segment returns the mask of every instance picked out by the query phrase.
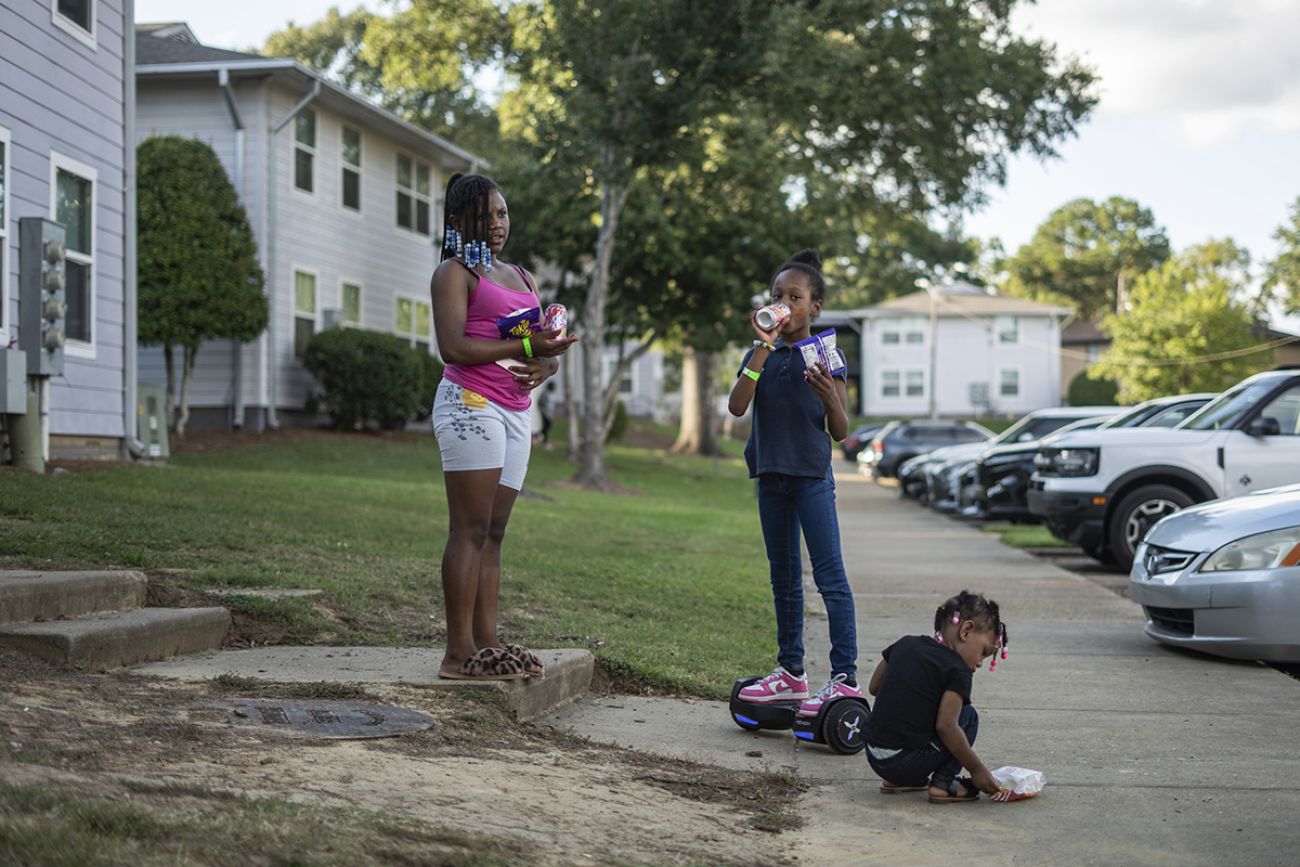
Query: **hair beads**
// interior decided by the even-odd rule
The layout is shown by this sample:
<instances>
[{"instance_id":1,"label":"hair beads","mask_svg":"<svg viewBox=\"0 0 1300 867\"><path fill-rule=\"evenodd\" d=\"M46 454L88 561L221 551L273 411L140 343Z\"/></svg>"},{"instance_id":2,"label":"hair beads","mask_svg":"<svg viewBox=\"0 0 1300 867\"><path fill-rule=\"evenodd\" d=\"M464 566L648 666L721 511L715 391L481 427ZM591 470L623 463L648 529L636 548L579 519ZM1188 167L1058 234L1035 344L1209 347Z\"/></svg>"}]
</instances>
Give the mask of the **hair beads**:
<instances>
[{"instance_id":1,"label":"hair beads","mask_svg":"<svg viewBox=\"0 0 1300 867\"><path fill-rule=\"evenodd\" d=\"M449 178L444 198L444 238L441 259L459 258L471 269L481 264L486 272L493 267L493 256L488 242L489 230L490 194L499 189L493 180L485 176L456 173Z\"/></svg>"},{"instance_id":2,"label":"hair beads","mask_svg":"<svg viewBox=\"0 0 1300 867\"><path fill-rule=\"evenodd\" d=\"M959 594L949 599L936 609L934 624L936 642L943 643L942 630L948 622L956 626L963 620L972 620L979 629L991 629L997 637L997 648L990 670L995 670L998 653L1003 661L1007 658L1008 637L1006 624L1000 619L999 607L997 603L987 599L981 594L975 594L964 590Z\"/></svg>"}]
</instances>

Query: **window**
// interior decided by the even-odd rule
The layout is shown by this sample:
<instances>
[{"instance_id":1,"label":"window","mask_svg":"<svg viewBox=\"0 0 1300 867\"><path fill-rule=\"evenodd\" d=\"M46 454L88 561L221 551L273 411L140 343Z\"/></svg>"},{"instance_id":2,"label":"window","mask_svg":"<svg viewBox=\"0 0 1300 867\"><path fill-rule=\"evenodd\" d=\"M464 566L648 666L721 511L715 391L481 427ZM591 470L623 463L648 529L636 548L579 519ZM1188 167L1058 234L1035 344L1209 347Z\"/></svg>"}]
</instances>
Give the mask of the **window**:
<instances>
[{"instance_id":1,"label":"window","mask_svg":"<svg viewBox=\"0 0 1300 867\"><path fill-rule=\"evenodd\" d=\"M395 333L410 340L412 346L428 352L431 345L431 308L428 302L398 296L396 300L396 314L394 328Z\"/></svg>"},{"instance_id":2,"label":"window","mask_svg":"<svg viewBox=\"0 0 1300 867\"><path fill-rule=\"evenodd\" d=\"M430 235L431 196L431 170L429 165L415 160L400 153L397 157L397 223L400 227L413 230L424 235Z\"/></svg>"},{"instance_id":3,"label":"window","mask_svg":"<svg viewBox=\"0 0 1300 867\"><path fill-rule=\"evenodd\" d=\"M68 344L65 349L69 354L94 358L95 289L95 190L97 175L94 168L52 151L51 156L51 219L64 224L66 233L65 296L67 307L65 318L65 331Z\"/></svg>"},{"instance_id":4,"label":"window","mask_svg":"<svg viewBox=\"0 0 1300 867\"><path fill-rule=\"evenodd\" d=\"M900 382L901 384L901 372L898 370L882 370L881 375L881 397L898 397L901 393Z\"/></svg>"},{"instance_id":5,"label":"window","mask_svg":"<svg viewBox=\"0 0 1300 867\"><path fill-rule=\"evenodd\" d=\"M342 320L354 324L361 324L361 285L344 281L341 285L340 300L340 309Z\"/></svg>"},{"instance_id":6,"label":"window","mask_svg":"<svg viewBox=\"0 0 1300 867\"><path fill-rule=\"evenodd\" d=\"M881 344L892 345L906 344L915 345L924 343L927 324L927 320L919 317L907 317L881 320Z\"/></svg>"},{"instance_id":7,"label":"window","mask_svg":"<svg viewBox=\"0 0 1300 867\"><path fill-rule=\"evenodd\" d=\"M342 130L342 207L360 211L361 157L361 135L357 130L344 126Z\"/></svg>"},{"instance_id":8,"label":"window","mask_svg":"<svg viewBox=\"0 0 1300 867\"><path fill-rule=\"evenodd\" d=\"M8 203L9 179L8 173L10 136L7 128L0 126L0 347L7 346L7 316L9 308L8 295L9 247L9 210Z\"/></svg>"},{"instance_id":9,"label":"window","mask_svg":"<svg viewBox=\"0 0 1300 867\"><path fill-rule=\"evenodd\" d=\"M314 191L314 159L316 151L316 113L308 108L303 108L295 119L294 167L294 184L296 189L310 193Z\"/></svg>"},{"instance_id":10,"label":"window","mask_svg":"<svg viewBox=\"0 0 1300 867\"><path fill-rule=\"evenodd\" d=\"M1259 418L1271 418L1277 421L1280 434L1290 436L1300 435L1300 387L1294 387L1285 391L1273 400L1261 410Z\"/></svg>"},{"instance_id":11,"label":"window","mask_svg":"<svg viewBox=\"0 0 1300 867\"><path fill-rule=\"evenodd\" d=\"M620 395L632 395L635 391L634 369L637 365L633 364L624 372L619 384L618 391ZM615 354L605 356L603 382L608 383L612 377L619 363L619 357Z\"/></svg>"},{"instance_id":12,"label":"window","mask_svg":"<svg viewBox=\"0 0 1300 867\"><path fill-rule=\"evenodd\" d=\"M998 343L1004 345L1013 345L1019 343L1019 327L1018 318L1014 316L999 316L994 319Z\"/></svg>"},{"instance_id":13,"label":"window","mask_svg":"<svg viewBox=\"0 0 1300 867\"><path fill-rule=\"evenodd\" d=\"M305 355L306 347L316 330L317 320L317 276L313 273L299 269L294 269L294 356L301 360Z\"/></svg>"},{"instance_id":14,"label":"window","mask_svg":"<svg viewBox=\"0 0 1300 867\"><path fill-rule=\"evenodd\" d=\"M925 371L917 369L906 370L906 396L911 397L924 397L925 393Z\"/></svg>"},{"instance_id":15,"label":"window","mask_svg":"<svg viewBox=\"0 0 1300 867\"><path fill-rule=\"evenodd\" d=\"M1020 393L1020 383L1019 370L1015 368L1004 368L1000 370L999 379L999 395L1002 397L1018 397Z\"/></svg>"},{"instance_id":16,"label":"window","mask_svg":"<svg viewBox=\"0 0 1300 867\"><path fill-rule=\"evenodd\" d=\"M52 20L55 26L71 35L92 48L96 48L95 33L95 0L52 0Z\"/></svg>"}]
</instances>

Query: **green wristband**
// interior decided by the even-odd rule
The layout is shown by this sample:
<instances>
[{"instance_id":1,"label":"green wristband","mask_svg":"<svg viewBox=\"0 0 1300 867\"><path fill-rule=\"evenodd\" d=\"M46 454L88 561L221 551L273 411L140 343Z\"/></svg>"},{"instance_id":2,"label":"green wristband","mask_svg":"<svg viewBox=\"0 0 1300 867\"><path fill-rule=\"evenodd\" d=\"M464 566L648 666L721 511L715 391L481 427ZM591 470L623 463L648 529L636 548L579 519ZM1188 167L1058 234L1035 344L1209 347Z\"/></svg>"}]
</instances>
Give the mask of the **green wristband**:
<instances>
[{"instance_id":1,"label":"green wristband","mask_svg":"<svg viewBox=\"0 0 1300 867\"><path fill-rule=\"evenodd\" d=\"M528 336L524 336L522 340L525 353L528 358L532 358L534 354L531 344L531 338Z\"/></svg>"},{"instance_id":2,"label":"green wristband","mask_svg":"<svg viewBox=\"0 0 1300 867\"><path fill-rule=\"evenodd\" d=\"M751 379L756 382L760 379L761 371L752 370L746 367L742 369L743 374L747 376Z\"/></svg>"}]
</instances>

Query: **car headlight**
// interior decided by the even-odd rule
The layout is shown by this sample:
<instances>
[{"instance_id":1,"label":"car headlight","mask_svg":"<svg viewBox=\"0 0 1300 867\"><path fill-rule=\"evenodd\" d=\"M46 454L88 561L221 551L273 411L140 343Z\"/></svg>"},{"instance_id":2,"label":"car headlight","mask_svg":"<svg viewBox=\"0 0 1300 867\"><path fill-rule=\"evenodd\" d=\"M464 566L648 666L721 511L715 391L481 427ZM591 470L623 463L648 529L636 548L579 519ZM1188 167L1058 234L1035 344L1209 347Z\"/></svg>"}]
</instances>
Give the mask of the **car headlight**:
<instances>
[{"instance_id":1,"label":"car headlight","mask_svg":"<svg viewBox=\"0 0 1300 867\"><path fill-rule=\"evenodd\" d=\"M1300 526L1253 535L1233 541L1215 551L1201 568L1200 572L1217 572L1290 567L1300 565Z\"/></svg>"},{"instance_id":2,"label":"car headlight","mask_svg":"<svg viewBox=\"0 0 1300 867\"><path fill-rule=\"evenodd\" d=\"M1044 448L1039 451L1034 459L1034 467L1040 474L1051 476L1071 476L1076 477L1097 475L1100 449L1096 448Z\"/></svg>"}]
</instances>

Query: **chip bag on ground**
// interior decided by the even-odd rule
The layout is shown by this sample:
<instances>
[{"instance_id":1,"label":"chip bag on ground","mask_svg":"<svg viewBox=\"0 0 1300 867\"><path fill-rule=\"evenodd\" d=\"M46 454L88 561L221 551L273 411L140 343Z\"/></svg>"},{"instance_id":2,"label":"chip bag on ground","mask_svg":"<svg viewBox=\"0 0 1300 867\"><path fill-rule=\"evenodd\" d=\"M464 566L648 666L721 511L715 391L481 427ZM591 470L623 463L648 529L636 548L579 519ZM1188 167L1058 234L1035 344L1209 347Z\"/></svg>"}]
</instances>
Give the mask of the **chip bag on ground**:
<instances>
[{"instance_id":1,"label":"chip bag on ground","mask_svg":"<svg viewBox=\"0 0 1300 867\"><path fill-rule=\"evenodd\" d=\"M1012 801L1030 798L1041 792L1046 782L1045 775L1039 771L1012 766L1004 766L991 772L996 783L1009 794L997 800Z\"/></svg>"}]
</instances>

